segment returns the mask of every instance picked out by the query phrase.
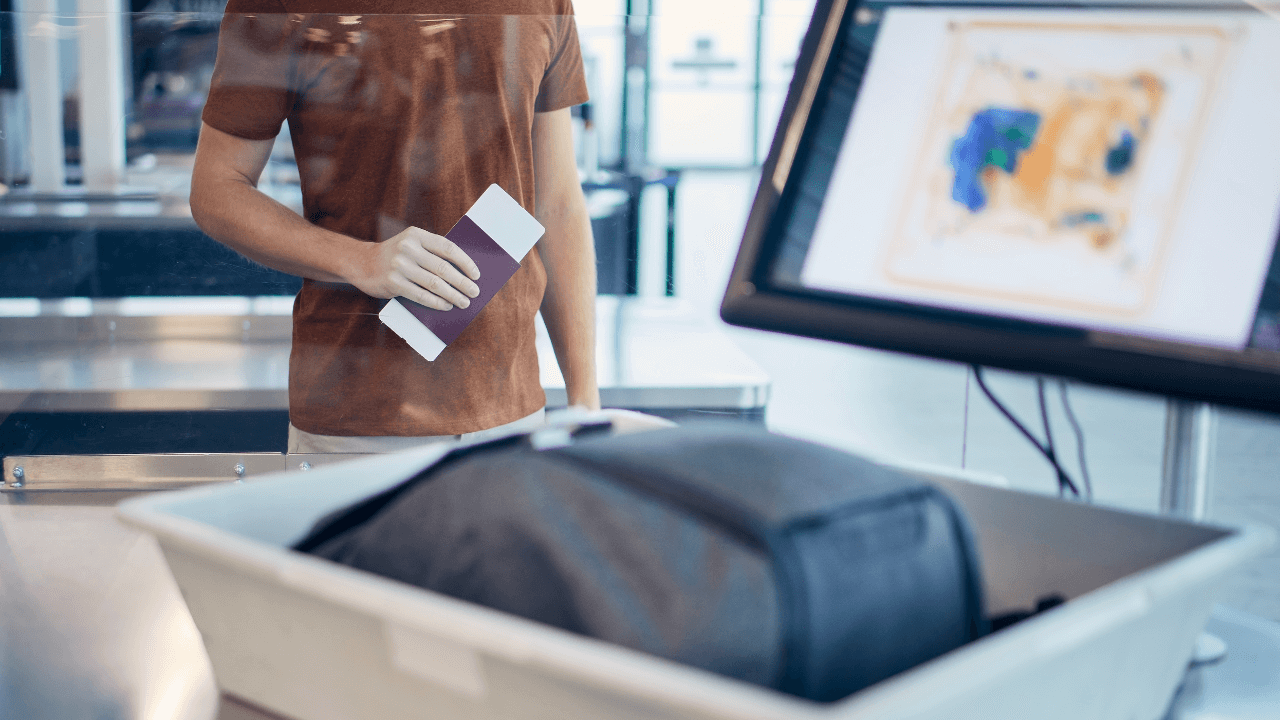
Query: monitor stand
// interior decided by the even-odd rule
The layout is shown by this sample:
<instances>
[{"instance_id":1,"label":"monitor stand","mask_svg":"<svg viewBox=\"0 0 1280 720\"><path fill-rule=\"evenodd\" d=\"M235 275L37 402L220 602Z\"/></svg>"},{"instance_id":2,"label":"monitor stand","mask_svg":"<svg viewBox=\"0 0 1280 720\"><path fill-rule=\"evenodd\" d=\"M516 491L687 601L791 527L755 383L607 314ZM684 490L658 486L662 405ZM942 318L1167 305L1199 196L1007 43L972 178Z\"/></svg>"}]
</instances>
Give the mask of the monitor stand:
<instances>
[{"instance_id":1,"label":"monitor stand","mask_svg":"<svg viewBox=\"0 0 1280 720\"><path fill-rule=\"evenodd\" d=\"M1212 406L1207 403L1170 399L1167 408L1160 502L1161 513L1194 521L1203 521L1207 515L1211 489L1217 426L1217 415Z\"/></svg>"},{"instance_id":2,"label":"monitor stand","mask_svg":"<svg viewBox=\"0 0 1280 720\"><path fill-rule=\"evenodd\" d=\"M1214 451L1216 442L1217 414L1209 403L1170 399L1167 408L1160 500L1160 511L1165 514L1194 521L1203 521L1207 516L1213 469ZM1203 632L1198 640L1192 660L1193 665L1217 662L1225 656L1226 646L1222 639Z\"/></svg>"}]
</instances>

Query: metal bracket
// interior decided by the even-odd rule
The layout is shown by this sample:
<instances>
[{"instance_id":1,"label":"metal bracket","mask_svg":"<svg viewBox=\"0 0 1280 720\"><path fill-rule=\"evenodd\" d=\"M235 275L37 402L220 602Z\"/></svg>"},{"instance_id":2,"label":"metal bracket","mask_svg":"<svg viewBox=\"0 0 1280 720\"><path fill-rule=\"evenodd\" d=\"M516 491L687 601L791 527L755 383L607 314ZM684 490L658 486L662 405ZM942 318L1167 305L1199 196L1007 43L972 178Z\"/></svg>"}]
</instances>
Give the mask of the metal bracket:
<instances>
[{"instance_id":1,"label":"metal bracket","mask_svg":"<svg viewBox=\"0 0 1280 720\"><path fill-rule=\"evenodd\" d=\"M324 454L288 455L277 453L208 453L201 454L69 455L29 456L8 456L3 460L3 478L8 484L0 483L0 492L83 491L142 491L172 489L210 483L242 481L251 477L277 472L306 470L312 467L365 456L350 454Z\"/></svg>"}]
</instances>

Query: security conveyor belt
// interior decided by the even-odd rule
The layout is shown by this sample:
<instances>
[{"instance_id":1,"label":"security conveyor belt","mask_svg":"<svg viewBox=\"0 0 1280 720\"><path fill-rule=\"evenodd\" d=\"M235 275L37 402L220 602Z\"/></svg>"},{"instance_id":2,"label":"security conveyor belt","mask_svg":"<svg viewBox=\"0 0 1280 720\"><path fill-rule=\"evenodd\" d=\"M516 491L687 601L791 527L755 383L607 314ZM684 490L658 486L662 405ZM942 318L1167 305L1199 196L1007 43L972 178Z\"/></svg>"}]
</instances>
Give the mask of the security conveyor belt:
<instances>
[{"instance_id":1,"label":"security conveyor belt","mask_svg":"<svg viewBox=\"0 0 1280 720\"><path fill-rule=\"evenodd\" d=\"M291 331L290 298L211 297L207 298L133 298L118 300L0 300L0 454L61 454L132 452L282 452L287 406L287 373ZM689 313L677 298L598 297L597 366L603 404L673 417L712 414L761 421L769 393L769 377L710 321ZM566 403L564 383L544 328L539 325L538 342L542 381L550 408Z\"/></svg>"}]
</instances>

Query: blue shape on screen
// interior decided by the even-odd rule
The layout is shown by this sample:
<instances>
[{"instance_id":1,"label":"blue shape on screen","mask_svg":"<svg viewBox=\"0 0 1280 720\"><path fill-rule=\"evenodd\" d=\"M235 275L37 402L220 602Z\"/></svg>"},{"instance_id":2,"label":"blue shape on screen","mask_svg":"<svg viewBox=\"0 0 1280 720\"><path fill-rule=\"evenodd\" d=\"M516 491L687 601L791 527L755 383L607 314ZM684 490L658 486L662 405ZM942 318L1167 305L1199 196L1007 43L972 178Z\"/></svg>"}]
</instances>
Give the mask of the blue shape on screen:
<instances>
[{"instance_id":1,"label":"blue shape on screen","mask_svg":"<svg viewBox=\"0 0 1280 720\"><path fill-rule=\"evenodd\" d=\"M1109 148L1106 157L1106 171L1113 176L1123 174L1131 166L1136 148L1136 139L1128 130L1124 130L1120 141L1116 146Z\"/></svg>"},{"instance_id":2,"label":"blue shape on screen","mask_svg":"<svg viewBox=\"0 0 1280 720\"><path fill-rule=\"evenodd\" d=\"M987 205L987 192L982 182L982 172L991 165L1011 174L1015 171L1020 153L1030 147L1033 142L1040 123L1040 114L1031 111L990 107L974 114L965 135L955 141L952 147L950 161L955 171L952 198L963 204L972 212L980 212Z\"/></svg>"}]
</instances>

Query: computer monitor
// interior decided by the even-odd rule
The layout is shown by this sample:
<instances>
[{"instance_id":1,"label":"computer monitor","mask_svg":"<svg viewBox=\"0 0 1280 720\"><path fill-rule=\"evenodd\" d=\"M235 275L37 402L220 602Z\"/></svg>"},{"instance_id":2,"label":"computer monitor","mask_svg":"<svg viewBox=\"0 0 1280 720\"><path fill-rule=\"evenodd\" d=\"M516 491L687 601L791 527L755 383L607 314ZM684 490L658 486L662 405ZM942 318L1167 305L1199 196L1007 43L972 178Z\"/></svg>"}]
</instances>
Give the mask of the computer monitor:
<instances>
[{"instance_id":1,"label":"computer monitor","mask_svg":"<svg viewBox=\"0 0 1280 720\"><path fill-rule=\"evenodd\" d=\"M1269 411L1280 411L1280 260L1274 253L1280 224L1280 16L1249 5L908 3L820 0L808 32L720 312L733 324Z\"/></svg>"}]
</instances>

